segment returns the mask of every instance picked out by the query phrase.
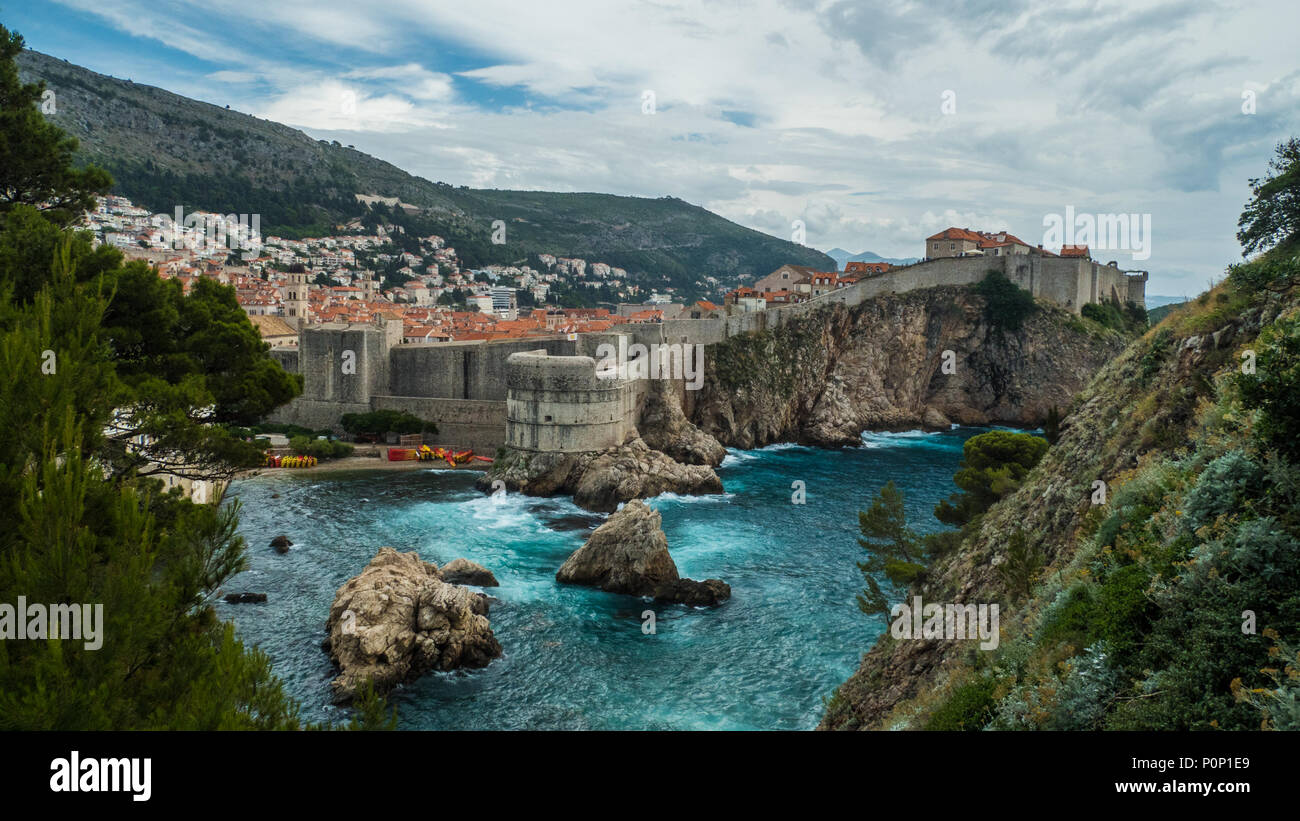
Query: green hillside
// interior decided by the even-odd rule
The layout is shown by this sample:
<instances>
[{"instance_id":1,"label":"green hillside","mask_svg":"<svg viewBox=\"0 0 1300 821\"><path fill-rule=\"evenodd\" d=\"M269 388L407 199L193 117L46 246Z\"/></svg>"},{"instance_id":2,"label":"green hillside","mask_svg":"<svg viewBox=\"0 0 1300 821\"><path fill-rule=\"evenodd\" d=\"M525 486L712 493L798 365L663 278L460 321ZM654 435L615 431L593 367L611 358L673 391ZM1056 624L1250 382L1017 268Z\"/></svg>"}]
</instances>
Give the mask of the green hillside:
<instances>
[{"instance_id":1,"label":"green hillside","mask_svg":"<svg viewBox=\"0 0 1300 821\"><path fill-rule=\"evenodd\" d=\"M415 177L390 164L341 144L316 140L295 129L151 87L109 77L27 49L18 59L24 81L43 80L57 96L53 120L81 143L78 160L99 165L114 174L116 192L156 212L172 213L177 205L228 213L259 213L264 233L295 237L335 232L335 226L356 219L393 221L418 234L437 233L446 237L469 266L522 261L535 252L578 257L626 268L632 281L650 287L670 285L703 296L699 281L710 275L732 286L740 273L761 276L788 262L832 270L835 261L821 252L739 226L702 208L671 197L654 199L597 194L472 189ZM420 210L412 212L381 207L376 215L356 200L357 193L393 197ZM494 219L507 222L507 243L497 246L490 242Z\"/></svg>"}]
</instances>

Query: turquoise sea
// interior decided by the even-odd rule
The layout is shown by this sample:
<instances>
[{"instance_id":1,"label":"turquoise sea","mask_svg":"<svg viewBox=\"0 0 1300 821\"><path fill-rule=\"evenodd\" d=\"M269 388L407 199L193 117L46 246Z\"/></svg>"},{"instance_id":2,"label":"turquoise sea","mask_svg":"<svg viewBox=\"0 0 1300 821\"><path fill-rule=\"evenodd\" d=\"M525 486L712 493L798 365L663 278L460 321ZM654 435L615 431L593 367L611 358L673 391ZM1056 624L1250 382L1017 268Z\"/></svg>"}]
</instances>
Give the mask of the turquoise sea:
<instances>
[{"instance_id":1,"label":"turquoise sea","mask_svg":"<svg viewBox=\"0 0 1300 821\"><path fill-rule=\"evenodd\" d=\"M242 639L262 648L309 720L344 719L347 712L329 705L330 661L319 645L336 588L358 573L381 546L389 545L440 564L462 555L493 570L502 586L486 590L494 599L489 619L506 654L481 671L429 674L393 693L402 729L809 729L818 724L826 697L850 674L885 624L859 612L854 598L861 585L856 515L891 478L904 491L910 524L923 532L941 527L932 514L933 505L951 492L964 440L986 429L958 428L943 432L864 433L861 447L828 450L787 444L752 450L731 450L719 471L726 493L701 497L660 496L648 502L661 512L671 553L684 577L722 579L732 586L733 598L719 609L692 609L555 583L554 572L605 517L578 509L568 498L490 497L473 489L474 472L437 469L310 476L278 471L235 483L227 497L240 500L250 567L224 589L268 593L262 605L218 605L221 616L234 622ZM289 554L279 555L267 545L282 532L295 543ZM656 612L655 633L643 633L641 613ZM804 482L806 503L792 504L795 481Z\"/></svg>"}]
</instances>

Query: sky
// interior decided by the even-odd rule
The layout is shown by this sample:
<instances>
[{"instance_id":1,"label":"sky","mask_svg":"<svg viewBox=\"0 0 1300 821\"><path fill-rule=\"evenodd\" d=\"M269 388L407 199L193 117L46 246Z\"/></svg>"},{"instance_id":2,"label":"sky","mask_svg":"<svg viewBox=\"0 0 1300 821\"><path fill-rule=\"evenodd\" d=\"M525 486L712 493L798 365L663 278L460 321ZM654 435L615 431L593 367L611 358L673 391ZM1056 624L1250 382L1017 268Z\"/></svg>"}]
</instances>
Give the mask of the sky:
<instances>
[{"instance_id":1,"label":"sky","mask_svg":"<svg viewBox=\"0 0 1300 821\"><path fill-rule=\"evenodd\" d=\"M392 0L381 7L354 0L32 0L19 4L0 0L0 22L24 35L29 47L101 72L295 126L320 139L336 139L431 180L482 187L680 197L746 226L826 251L836 247L894 257L924 257L923 238L951 226L1013 233L1031 244L1055 244L1049 233L1067 215L1128 215L1151 233L1116 250L1093 238L1094 257L1152 273L1147 294L1196 295L1242 255L1234 233L1252 178L1264 175L1277 143L1300 134L1300 1L1167 0L1103 2L1003 0L695 0L548 0L544 2Z\"/></svg>"}]
</instances>

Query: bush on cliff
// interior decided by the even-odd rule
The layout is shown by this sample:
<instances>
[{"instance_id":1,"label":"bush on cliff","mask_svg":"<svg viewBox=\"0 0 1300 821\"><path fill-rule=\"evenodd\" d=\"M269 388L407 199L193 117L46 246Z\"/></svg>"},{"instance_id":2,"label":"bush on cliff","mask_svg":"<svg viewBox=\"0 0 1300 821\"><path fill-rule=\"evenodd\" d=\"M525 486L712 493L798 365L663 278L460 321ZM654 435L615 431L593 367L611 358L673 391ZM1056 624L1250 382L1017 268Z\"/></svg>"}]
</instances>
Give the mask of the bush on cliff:
<instances>
[{"instance_id":1,"label":"bush on cliff","mask_svg":"<svg viewBox=\"0 0 1300 821\"><path fill-rule=\"evenodd\" d=\"M1277 449L1293 461L1300 461L1300 319L1279 321L1262 333L1259 342L1254 373L1237 373L1237 384L1244 406L1257 414L1260 437L1266 445Z\"/></svg>"},{"instance_id":2,"label":"bush on cliff","mask_svg":"<svg viewBox=\"0 0 1300 821\"><path fill-rule=\"evenodd\" d=\"M1082 306L1081 315L1100 324L1104 327L1126 334L1139 335L1147 330L1149 323L1146 309L1132 302L1121 305L1113 299L1099 303L1089 303Z\"/></svg>"},{"instance_id":3,"label":"bush on cliff","mask_svg":"<svg viewBox=\"0 0 1300 821\"><path fill-rule=\"evenodd\" d=\"M998 334L1018 331L1026 320L1038 309L1030 292L1018 286L1002 273L992 269L982 281L974 286L974 291L985 300L985 320Z\"/></svg>"},{"instance_id":4,"label":"bush on cliff","mask_svg":"<svg viewBox=\"0 0 1300 821\"><path fill-rule=\"evenodd\" d=\"M963 445L963 458L960 468L954 477L954 483L964 492L952 495L935 507L935 516L943 523L959 527L968 525L1000 499L1015 490L1048 450L1048 441L1035 435L1005 431L992 431L969 438Z\"/></svg>"}]
</instances>

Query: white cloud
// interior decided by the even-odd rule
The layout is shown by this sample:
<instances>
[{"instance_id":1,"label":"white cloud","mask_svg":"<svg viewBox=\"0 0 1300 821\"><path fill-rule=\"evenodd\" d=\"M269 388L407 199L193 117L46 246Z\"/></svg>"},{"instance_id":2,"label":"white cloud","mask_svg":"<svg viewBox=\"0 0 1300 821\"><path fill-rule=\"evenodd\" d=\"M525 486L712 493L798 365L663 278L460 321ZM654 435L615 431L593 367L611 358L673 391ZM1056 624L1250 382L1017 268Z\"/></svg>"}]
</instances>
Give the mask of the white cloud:
<instances>
[{"instance_id":1,"label":"white cloud","mask_svg":"<svg viewBox=\"0 0 1300 821\"><path fill-rule=\"evenodd\" d=\"M701 4L675 0L625 4L588 0L446 2L395 0L381 14L362 4L332 0L196 2L132 0L110 11L86 0L63 0L134 34L166 43L220 67L205 78L241 109L348 142L423 176L458 184L681 197L750 226L787 238L791 219L805 219L810 244L914 257L924 236L951 224L1008 229L1031 241L1041 232L1041 216L1070 204L1087 211L1153 213L1152 293L1209 278L1240 254L1233 236L1248 177L1260 175L1276 141L1300 130L1300 75L1293 62L1297 13L1292 0L1274 0L1236 9L1205 0L1019 2L766 0ZM522 92L529 103L508 108L480 104L469 85ZM1257 90L1258 114L1240 113L1242 89ZM257 47L252 40L269 32L294 50ZM655 90L657 114L641 115L641 90ZM939 107L945 90L955 91L956 113L946 116ZM205 81L189 77L185 94Z\"/></svg>"}]
</instances>

